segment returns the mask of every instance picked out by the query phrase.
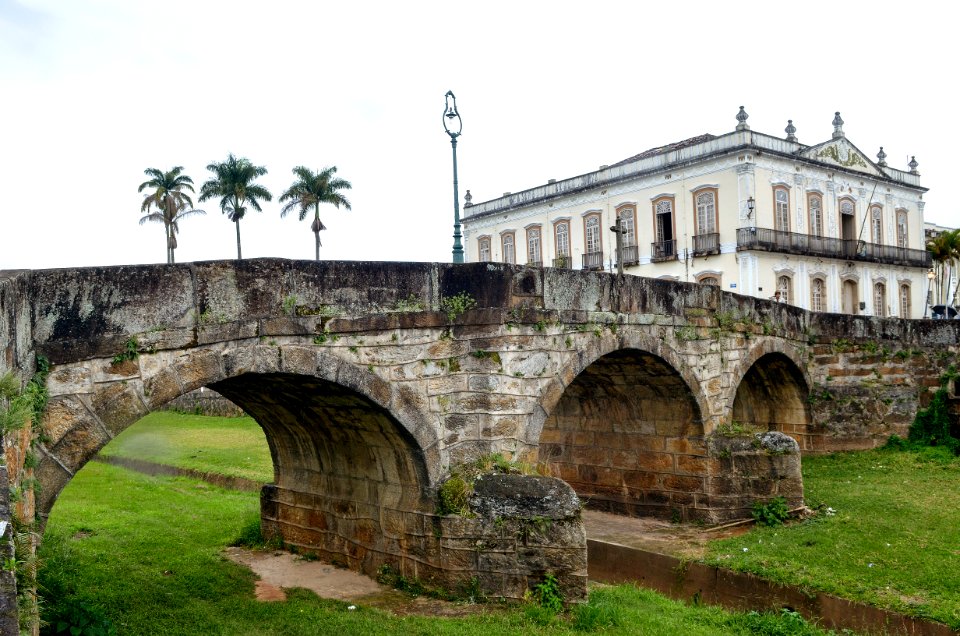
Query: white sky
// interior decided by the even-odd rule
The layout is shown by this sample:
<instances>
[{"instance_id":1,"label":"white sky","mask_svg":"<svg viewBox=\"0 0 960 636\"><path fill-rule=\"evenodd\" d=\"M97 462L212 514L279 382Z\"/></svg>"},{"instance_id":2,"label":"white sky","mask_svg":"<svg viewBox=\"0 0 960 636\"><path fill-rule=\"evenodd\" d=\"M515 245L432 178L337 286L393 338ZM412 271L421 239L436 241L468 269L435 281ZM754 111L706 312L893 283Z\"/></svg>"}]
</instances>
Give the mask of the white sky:
<instances>
[{"instance_id":1,"label":"white sky","mask_svg":"<svg viewBox=\"0 0 960 636\"><path fill-rule=\"evenodd\" d=\"M779 136L792 118L800 141L809 145L829 139L834 111L841 110L846 136L872 159L883 144L891 166L903 169L915 154L927 193L926 220L957 227L960 217L948 195L960 146L955 25L960 11L950 2L517 2L320 2L212 0L0 0L0 269L162 262L165 258L162 224L138 225L144 168L182 165L198 186L209 177L205 165L234 153L270 170L260 181L275 198L241 222L244 255L313 259L314 243L308 222L279 216L278 196L291 184L293 166L338 166L338 175L352 182L352 212L324 206L323 259L449 261L452 242L452 171L450 145L441 121L446 90L455 91L465 126L458 147L461 196L469 188L477 202L591 171L649 148L708 132L719 135L733 130L739 105L745 104L753 130ZM212 200L203 205L208 214L182 222L177 261L235 258L235 229Z\"/></svg>"}]
</instances>

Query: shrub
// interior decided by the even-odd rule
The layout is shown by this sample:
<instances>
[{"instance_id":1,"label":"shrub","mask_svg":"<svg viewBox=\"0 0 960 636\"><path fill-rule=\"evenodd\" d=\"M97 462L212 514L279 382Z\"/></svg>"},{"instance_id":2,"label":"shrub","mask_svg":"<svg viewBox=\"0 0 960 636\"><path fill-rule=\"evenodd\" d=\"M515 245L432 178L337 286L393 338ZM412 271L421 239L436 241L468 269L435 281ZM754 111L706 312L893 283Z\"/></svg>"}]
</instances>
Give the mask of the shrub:
<instances>
[{"instance_id":1,"label":"shrub","mask_svg":"<svg viewBox=\"0 0 960 636\"><path fill-rule=\"evenodd\" d=\"M789 513L786 501L781 495L766 503L757 501L753 504L752 515L758 524L768 526L773 526L782 525L789 517Z\"/></svg>"},{"instance_id":2,"label":"shrub","mask_svg":"<svg viewBox=\"0 0 960 636\"><path fill-rule=\"evenodd\" d=\"M533 598L539 606L558 614L564 610L564 603L562 593L557 579L553 574L547 573L541 582L534 587L533 594Z\"/></svg>"}]
</instances>

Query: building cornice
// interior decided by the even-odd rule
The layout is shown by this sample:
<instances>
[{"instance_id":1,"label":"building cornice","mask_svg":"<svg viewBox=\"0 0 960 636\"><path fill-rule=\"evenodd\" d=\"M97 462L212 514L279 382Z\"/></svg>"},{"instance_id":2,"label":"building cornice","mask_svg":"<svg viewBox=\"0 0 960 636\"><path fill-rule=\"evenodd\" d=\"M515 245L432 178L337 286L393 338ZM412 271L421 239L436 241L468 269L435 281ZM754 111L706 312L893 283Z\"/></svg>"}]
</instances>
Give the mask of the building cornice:
<instances>
[{"instance_id":1,"label":"building cornice","mask_svg":"<svg viewBox=\"0 0 960 636\"><path fill-rule=\"evenodd\" d=\"M734 132L693 145L663 152L659 154L606 167L600 170L547 184L476 204L464 209L464 221L468 222L498 213L520 209L586 191L618 184L738 153L752 151L759 156L768 155L861 179L868 179L909 189L922 194L929 189L919 185L919 175L883 166L881 175L862 172L800 155L812 147L748 130Z\"/></svg>"}]
</instances>

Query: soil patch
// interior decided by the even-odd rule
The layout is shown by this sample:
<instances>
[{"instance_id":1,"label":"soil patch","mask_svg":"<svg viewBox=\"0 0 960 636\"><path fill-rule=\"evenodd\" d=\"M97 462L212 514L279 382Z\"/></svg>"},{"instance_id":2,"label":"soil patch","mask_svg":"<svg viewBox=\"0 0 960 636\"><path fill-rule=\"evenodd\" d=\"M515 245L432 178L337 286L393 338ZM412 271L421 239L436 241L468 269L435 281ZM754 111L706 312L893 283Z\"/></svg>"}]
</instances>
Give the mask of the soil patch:
<instances>
[{"instance_id":1,"label":"soil patch","mask_svg":"<svg viewBox=\"0 0 960 636\"><path fill-rule=\"evenodd\" d=\"M311 561L285 551L254 551L237 547L228 547L223 554L232 561L250 568L259 578L255 587L256 599L266 602L286 600L285 588L304 588L312 591L322 598L354 603L385 610L397 615L419 615L452 617L494 611L494 606L444 601L425 597L412 597L405 593L385 586L362 574L318 561Z\"/></svg>"}]
</instances>

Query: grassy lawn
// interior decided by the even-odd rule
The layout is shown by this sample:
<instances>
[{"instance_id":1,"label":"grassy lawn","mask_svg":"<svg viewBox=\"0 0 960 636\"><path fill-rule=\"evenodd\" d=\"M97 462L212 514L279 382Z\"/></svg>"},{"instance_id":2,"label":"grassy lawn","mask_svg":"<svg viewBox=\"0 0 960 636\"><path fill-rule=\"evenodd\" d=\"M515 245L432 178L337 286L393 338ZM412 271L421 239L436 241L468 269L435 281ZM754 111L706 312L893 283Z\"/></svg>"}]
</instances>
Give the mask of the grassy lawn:
<instances>
[{"instance_id":1,"label":"grassy lawn","mask_svg":"<svg viewBox=\"0 0 960 636\"><path fill-rule=\"evenodd\" d=\"M593 631L631 635L822 634L793 615L731 614L713 607L690 607L634 586L598 587L591 592L589 604L560 617L534 605L504 607L492 602L478 614L459 618L396 616L364 606L350 612L346 603L323 600L304 590L294 590L285 603L262 603L253 599L254 575L219 554L258 513L258 494L225 490L192 479L148 476L101 463L90 463L76 475L57 501L48 522L41 549L41 584L48 612L55 611L69 601L98 609L111 620L119 635L261 635L356 634L411 635L571 634ZM198 460L213 456L212 444L200 443L203 431L219 431L219 427L262 434L250 422L158 414L128 429L126 440L154 440L144 456L132 451L138 446L118 437L125 456L159 461L172 456L170 463L208 471L215 467ZM193 456L189 464L177 456L176 447ZM230 449L217 452L221 462Z\"/></svg>"},{"instance_id":2,"label":"grassy lawn","mask_svg":"<svg viewBox=\"0 0 960 636\"><path fill-rule=\"evenodd\" d=\"M531 605L507 608L492 603L482 614L462 618L400 617L364 607L349 612L346 603L323 600L304 590L295 591L285 603L262 603L253 599L253 576L247 570L221 557L220 552L257 511L257 494L224 490L187 478L151 477L105 464L91 463L74 478L60 497L49 520L42 548L41 582L46 588L103 609L120 634L213 635L416 634L484 635L497 634L573 634L591 626L620 634L708 635L735 634L813 634L817 632L794 617L728 613L711 607L689 607L630 585L595 589L581 617L558 618ZM47 605L54 608L58 601L48 593Z\"/></svg>"},{"instance_id":3,"label":"grassy lawn","mask_svg":"<svg viewBox=\"0 0 960 636\"><path fill-rule=\"evenodd\" d=\"M263 431L251 417L232 418L189 415L172 412L155 412L146 416L120 434L101 451L101 455L138 459L156 463L243 478L265 483L273 480L273 466Z\"/></svg>"},{"instance_id":4,"label":"grassy lawn","mask_svg":"<svg viewBox=\"0 0 960 636\"><path fill-rule=\"evenodd\" d=\"M937 448L919 452L882 450L803 458L804 479L807 505L834 508L832 515L825 512L808 521L778 528L758 528L743 536L714 543L708 559L712 563L737 570L754 572L781 582L802 585L922 617L936 619L958 630L960 621L960 459Z\"/></svg>"}]
</instances>

